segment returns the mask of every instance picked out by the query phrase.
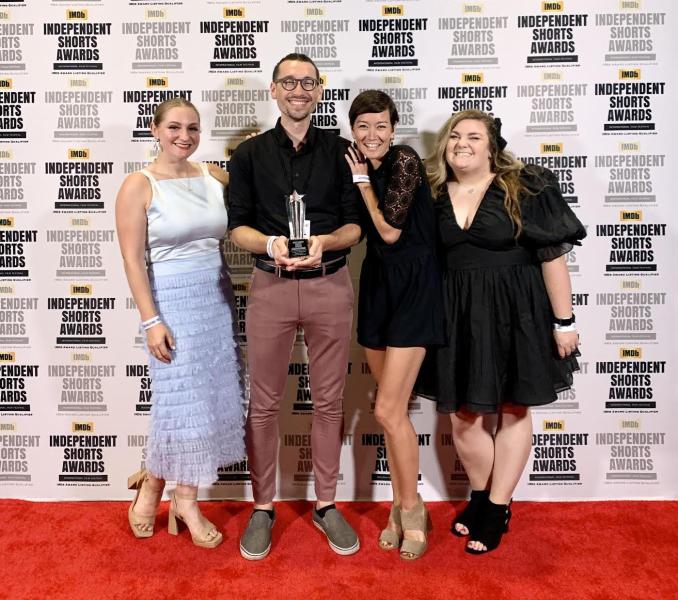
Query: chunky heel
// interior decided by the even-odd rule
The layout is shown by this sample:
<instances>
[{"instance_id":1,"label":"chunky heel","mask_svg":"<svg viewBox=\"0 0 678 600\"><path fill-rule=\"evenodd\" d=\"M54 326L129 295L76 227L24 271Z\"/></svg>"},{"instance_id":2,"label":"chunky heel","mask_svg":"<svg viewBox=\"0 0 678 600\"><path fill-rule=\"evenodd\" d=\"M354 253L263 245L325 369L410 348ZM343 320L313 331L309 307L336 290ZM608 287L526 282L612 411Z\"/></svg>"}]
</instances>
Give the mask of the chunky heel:
<instances>
[{"instance_id":1,"label":"chunky heel","mask_svg":"<svg viewBox=\"0 0 678 600\"><path fill-rule=\"evenodd\" d=\"M201 515L204 526L203 532L197 533L188 528L194 545L205 548L214 548L221 544L223 540L223 534L216 529L215 525L206 519ZM179 494L175 491L172 495L169 512L168 521L168 533L172 535L178 535L179 529L179 521L186 525L186 523L184 519L177 509L176 498L180 498L190 500L197 502L197 498L191 496Z\"/></svg>"},{"instance_id":2,"label":"chunky heel","mask_svg":"<svg viewBox=\"0 0 678 600\"><path fill-rule=\"evenodd\" d=\"M451 533L458 537L464 537L468 535L473 535L476 529L478 524L482 519L483 513L489 498L489 490L472 490L468 503L464 510L452 523L450 529ZM463 533L457 529L458 524L466 528L467 533Z\"/></svg>"},{"instance_id":3,"label":"chunky heel","mask_svg":"<svg viewBox=\"0 0 678 600\"><path fill-rule=\"evenodd\" d=\"M421 531L424 535L424 541L414 540L404 537L400 549L400 558L406 560L414 560L419 558L423 555L427 548L427 536L430 526L427 510L420 495L418 495L418 503L410 510L401 509L401 516L403 535L408 531Z\"/></svg>"},{"instance_id":4,"label":"chunky heel","mask_svg":"<svg viewBox=\"0 0 678 600\"><path fill-rule=\"evenodd\" d=\"M501 539L503 534L508 532L509 528L509 524L512 514L510 508L510 503L505 505L501 504L495 504L488 499L486 509L482 521L479 525L477 533L469 543L474 542L480 542L486 549L478 549L470 548L467 544L466 552L472 554L483 554L491 551L495 549L500 545Z\"/></svg>"}]
</instances>

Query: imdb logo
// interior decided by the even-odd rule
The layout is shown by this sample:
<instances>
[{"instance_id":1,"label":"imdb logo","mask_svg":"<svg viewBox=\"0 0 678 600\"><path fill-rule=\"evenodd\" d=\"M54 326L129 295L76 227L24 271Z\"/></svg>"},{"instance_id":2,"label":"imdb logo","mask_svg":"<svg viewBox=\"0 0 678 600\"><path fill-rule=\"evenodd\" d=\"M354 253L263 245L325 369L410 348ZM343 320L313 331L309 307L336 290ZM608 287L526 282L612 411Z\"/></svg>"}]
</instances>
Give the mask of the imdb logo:
<instances>
[{"instance_id":1,"label":"imdb logo","mask_svg":"<svg viewBox=\"0 0 678 600\"><path fill-rule=\"evenodd\" d=\"M0 149L0 159L5 160L11 160L13 156L11 150L2 149L1 151Z\"/></svg>"},{"instance_id":2,"label":"imdb logo","mask_svg":"<svg viewBox=\"0 0 678 600\"><path fill-rule=\"evenodd\" d=\"M85 88L89 86L89 80L85 78L80 78L74 79L76 78L72 79L69 79L69 88Z\"/></svg>"},{"instance_id":3,"label":"imdb logo","mask_svg":"<svg viewBox=\"0 0 678 600\"><path fill-rule=\"evenodd\" d=\"M226 80L226 86L229 87L243 87L245 84L245 79L242 77L227 77Z\"/></svg>"},{"instance_id":4,"label":"imdb logo","mask_svg":"<svg viewBox=\"0 0 678 600\"><path fill-rule=\"evenodd\" d=\"M469 4L465 3L462 8L463 13L468 14L479 14L483 12L483 8L482 4Z\"/></svg>"},{"instance_id":5,"label":"imdb logo","mask_svg":"<svg viewBox=\"0 0 678 600\"><path fill-rule=\"evenodd\" d=\"M542 73L542 80L547 81L559 81L563 79L563 76L561 72L549 71L545 71L547 72Z\"/></svg>"},{"instance_id":6,"label":"imdb logo","mask_svg":"<svg viewBox=\"0 0 678 600\"><path fill-rule=\"evenodd\" d=\"M0 89L12 89L13 87L13 82L12 78L0 78Z\"/></svg>"},{"instance_id":7,"label":"imdb logo","mask_svg":"<svg viewBox=\"0 0 678 600\"><path fill-rule=\"evenodd\" d=\"M17 424L11 423L0 423L0 431L15 431L17 430L16 425Z\"/></svg>"},{"instance_id":8,"label":"imdb logo","mask_svg":"<svg viewBox=\"0 0 678 600\"><path fill-rule=\"evenodd\" d=\"M1 284L0 287L0 294L7 295L14 295L15 291L13 284Z\"/></svg>"},{"instance_id":9,"label":"imdb logo","mask_svg":"<svg viewBox=\"0 0 678 600\"><path fill-rule=\"evenodd\" d=\"M151 77L146 77L146 88L165 88L169 86L169 82L168 77L164 76L155 76Z\"/></svg>"},{"instance_id":10,"label":"imdb logo","mask_svg":"<svg viewBox=\"0 0 678 600\"><path fill-rule=\"evenodd\" d=\"M562 420L545 420L542 424L542 431L565 431L565 422Z\"/></svg>"},{"instance_id":11,"label":"imdb logo","mask_svg":"<svg viewBox=\"0 0 678 600\"><path fill-rule=\"evenodd\" d=\"M245 7L225 7L223 10L223 18L227 19L240 18L245 18Z\"/></svg>"},{"instance_id":12,"label":"imdb logo","mask_svg":"<svg viewBox=\"0 0 678 600\"><path fill-rule=\"evenodd\" d=\"M74 148L72 149L68 149L68 160L89 160L90 156L90 150L87 148L82 148L78 149Z\"/></svg>"},{"instance_id":13,"label":"imdb logo","mask_svg":"<svg viewBox=\"0 0 678 600\"><path fill-rule=\"evenodd\" d=\"M404 5L383 5L381 9L381 16L387 16L391 17L396 16L404 16Z\"/></svg>"},{"instance_id":14,"label":"imdb logo","mask_svg":"<svg viewBox=\"0 0 678 600\"><path fill-rule=\"evenodd\" d=\"M72 422L72 426L71 428L72 432L77 433L94 433L94 422Z\"/></svg>"},{"instance_id":15,"label":"imdb logo","mask_svg":"<svg viewBox=\"0 0 678 600\"><path fill-rule=\"evenodd\" d=\"M382 79L384 85L397 86L402 86L404 83L404 77L401 75L397 75L392 74L388 75L384 75Z\"/></svg>"},{"instance_id":16,"label":"imdb logo","mask_svg":"<svg viewBox=\"0 0 678 600\"><path fill-rule=\"evenodd\" d=\"M638 10L641 8L641 4L640 0L620 0L620 8L623 10Z\"/></svg>"},{"instance_id":17,"label":"imdb logo","mask_svg":"<svg viewBox=\"0 0 678 600\"><path fill-rule=\"evenodd\" d=\"M641 70L638 68L635 69L619 69L618 74L618 78L621 80L641 80Z\"/></svg>"},{"instance_id":18,"label":"imdb logo","mask_svg":"<svg viewBox=\"0 0 678 600\"><path fill-rule=\"evenodd\" d=\"M638 347L639 348L619 348L619 357L622 359L642 359L642 349Z\"/></svg>"},{"instance_id":19,"label":"imdb logo","mask_svg":"<svg viewBox=\"0 0 678 600\"><path fill-rule=\"evenodd\" d=\"M640 152L640 144L637 142L620 142L619 147L619 152Z\"/></svg>"},{"instance_id":20,"label":"imdb logo","mask_svg":"<svg viewBox=\"0 0 678 600\"><path fill-rule=\"evenodd\" d=\"M0 10L0 20L8 20L12 17L11 16L9 12L4 10Z\"/></svg>"},{"instance_id":21,"label":"imdb logo","mask_svg":"<svg viewBox=\"0 0 678 600\"><path fill-rule=\"evenodd\" d=\"M321 74L320 77L320 83L322 86L326 86L327 84L327 77L325 74Z\"/></svg>"},{"instance_id":22,"label":"imdb logo","mask_svg":"<svg viewBox=\"0 0 678 600\"><path fill-rule=\"evenodd\" d=\"M642 210L636 210L634 211L620 211L620 221L642 221Z\"/></svg>"},{"instance_id":23,"label":"imdb logo","mask_svg":"<svg viewBox=\"0 0 678 600\"><path fill-rule=\"evenodd\" d=\"M564 9L564 2L544 1L541 5L542 12L562 12Z\"/></svg>"},{"instance_id":24,"label":"imdb logo","mask_svg":"<svg viewBox=\"0 0 678 600\"><path fill-rule=\"evenodd\" d=\"M620 288L623 289L641 289L641 282L638 280L622 280L620 283Z\"/></svg>"},{"instance_id":25,"label":"imdb logo","mask_svg":"<svg viewBox=\"0 0 678 600\"><path fill-rule=\"evenodd\" d=\"M147 20L160 19L167 19L167 14L165 9L147 9L145 12L145 17Z\"/></svg>"},{"instance_id":26,"label":"imdb logo","mask_svg":"<svg viewBox=\"0 0 678 600\"><path fill-rule=\"evenodd\" d=\"M87 9L68 9L66 12L66 20L87 20L88 16L88 12Z\"/></svg>"},{"instance_id":27,"label":"imdb logo","mask_svg":"<svg viewBox=\"0 0 678 600\"><path fill-rule=\"evenodd\" d=\"M71 225L77 227L88 227L89 225L89 219L81 217L71 218Z\"/></svg>"},{"instance_id":28,"label":"imdb logo","mask_svg":"<svg viewBox=\"0 0 678 600\"><path fill-rule=\"evenodd\" d=\"M70 289L70 296L87 296L92 295L93 291L93 286L90 284L71 284Z\"/></svg>"},{"instance_id":29,"label":"imdb logo","mask_svg":"<svg viewBox=\"0 0 678 600\"><path fill-rule=\"evenodd\" d=\"M484 73L480 72L474 73L461 73L461 80L462 84L474 84L476 85L484 83Z\"/></svg>"},{"instance_id":30,"label":"imdb logo","mask_svg":"<svg viewBox=\"0 0 678 600\"><path fill-rule=\"evenodd\" d=\"M71 361L74 362L90 362L91 360L91 354L87 352L73 352L71 355Z\"/></svg>"},{"instance_id":31,"label":"imdb logo","mask_svg":"<svg viewBox=\"0 0 678 600\"><path fill-rule=\"evenodd\" d=\"M620 429L641 429L641 424L640 420L634 419L625 419L620 421Z\"/></svg>"},{"instance_id":32,"label":"imdb logo","mask_svg":"<svg viewBox=\"0 0 678 600\"><path fill-rule=\"evenodd\" d=\"M9 228L13 228L14 226L14 217L0 217L0 227Z\"/></svg>"},{"instance_id":33,"label":"imdb logo","mask_svg":"<svg viewBox=\"0 0 678 600\"><path fill-rule=\"evenodd\" d=\"M0 352L0 363L11 363L15 362L16 358L16 353L13 351L4 351Z\"/></svg>"},{"instance_id":34,"label":"imdb logo","mask_svg":"<svg viewBox=\"0 0 678 600\"><path fill-rule=\"evenodd\" d=\"M542 143L540 146L540 154L562 154L564 149L563 143L557 142L550 142L548 143Z\"/></svg>"},{"instance_id":35,"label":"imdb logo","mask_svg":"<svg viewBox=\"0 0 678 600\"><path fill-rule=\"evenodd\" d=\"M308 7L307 9L306 7L304 14L308 17L317 17L324 16L325 12L324 8L318 7Z\"/></svg>"}]
</instances>

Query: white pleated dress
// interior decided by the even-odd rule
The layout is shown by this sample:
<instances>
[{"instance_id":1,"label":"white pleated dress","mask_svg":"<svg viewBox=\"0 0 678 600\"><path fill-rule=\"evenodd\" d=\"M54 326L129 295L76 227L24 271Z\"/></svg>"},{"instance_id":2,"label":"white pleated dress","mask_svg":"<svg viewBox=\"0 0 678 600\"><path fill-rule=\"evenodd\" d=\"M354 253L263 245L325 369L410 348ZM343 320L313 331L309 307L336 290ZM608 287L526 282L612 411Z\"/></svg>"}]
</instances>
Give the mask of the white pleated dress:
<instances>
[{"instance_id":1,"label":"white pleated dress","mask_svg":"<svg viewBox=\"0 0 678 600\"><path fill-rule=\"evenodd\" d=\"M233 290L220 249L220 242L226 233L227 219L222 184L210 175L205 164L201 164L202 177L156 180L148 170L141 171L150 181L153 193L147 213L147 265L152 294L160 316L174 337L176 346L169 365L149 356L149 367L152 380L152 405L146 467L154 476L187 485L215 482L218 468L241 460L244 456L243 409L239 356L234 338L233 317Z\"/></svg>"}]
</instances>

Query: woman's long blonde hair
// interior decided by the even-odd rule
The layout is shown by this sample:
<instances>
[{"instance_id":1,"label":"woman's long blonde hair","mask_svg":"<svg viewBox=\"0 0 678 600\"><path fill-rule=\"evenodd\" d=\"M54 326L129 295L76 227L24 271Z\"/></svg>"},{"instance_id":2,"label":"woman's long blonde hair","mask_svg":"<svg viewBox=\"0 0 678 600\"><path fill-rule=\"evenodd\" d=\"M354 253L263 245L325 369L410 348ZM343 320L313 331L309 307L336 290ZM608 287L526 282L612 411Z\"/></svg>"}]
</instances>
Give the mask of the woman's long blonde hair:
<instances>
[{"instance_id":1,"label":"woman's long blonde hair","mask_svg":"<svg viewBox=\"0 0 678 600\"><path fill-rule=\"evenodd\" d=\"M434 152L426 161L426 169L428 178L434 198L445 192L447 182L456 180L454 173L446 160L446 148L452 131L460 121L472 119L480 121L485 125L489 141L490 155L490 171L495 174L494 180L504 192L504 206L516 230L516 238L521 234L522 226L519 198L521 193L531 193L522 183L520 179L520 171L525 165L512 154L498 147L498 133L494 118L486 113L478 110L466 110L454 114L448 119L439 131Z\"/></svg>"}]
</instances>

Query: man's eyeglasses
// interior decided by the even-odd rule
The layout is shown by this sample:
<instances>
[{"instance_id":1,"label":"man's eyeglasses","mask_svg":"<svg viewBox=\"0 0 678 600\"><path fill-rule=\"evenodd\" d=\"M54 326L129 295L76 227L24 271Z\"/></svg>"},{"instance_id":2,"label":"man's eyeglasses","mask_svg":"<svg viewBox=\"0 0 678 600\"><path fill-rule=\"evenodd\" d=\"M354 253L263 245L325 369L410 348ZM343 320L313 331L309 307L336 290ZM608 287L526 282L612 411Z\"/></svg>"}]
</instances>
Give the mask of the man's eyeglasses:
<instances>
[{"instance_id":1,"label":"man's eyeglasses","mask_svg":"<svg viewBox=\"0 0 678 600\"><path fill-rule=\"evenodd\" d=\"M319 81L311 77L307 77L299 79L290 77L285 77L274 81L274 83L279 84L287 91L293 91L299 83L304 91L313 91L318 85Z\"/></svg>"}]
</instances>

